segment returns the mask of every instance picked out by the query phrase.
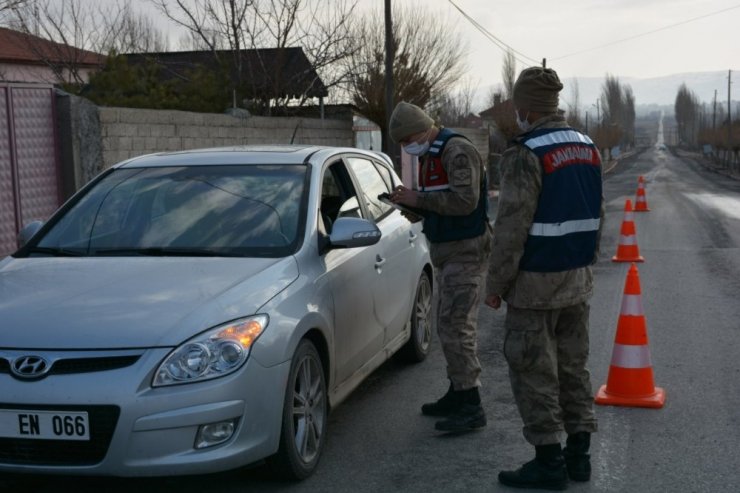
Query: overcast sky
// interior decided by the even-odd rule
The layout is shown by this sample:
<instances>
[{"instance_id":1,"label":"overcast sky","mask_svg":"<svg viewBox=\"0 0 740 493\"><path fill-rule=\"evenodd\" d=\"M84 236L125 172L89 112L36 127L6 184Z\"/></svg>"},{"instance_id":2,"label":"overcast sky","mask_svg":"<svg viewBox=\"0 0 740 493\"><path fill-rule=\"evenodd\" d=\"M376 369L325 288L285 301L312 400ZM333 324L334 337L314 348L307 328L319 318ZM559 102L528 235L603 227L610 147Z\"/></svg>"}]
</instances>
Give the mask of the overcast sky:
<instances>
[{"instance_id":1,"label":"overcast sky","mask_svg":"<svg viewBox=\"0 0 740 493\"><path fill-rule=\"evenodd\" d=\"M688 72L740 70L740 0L452 0L464 11L491 33L518 52L517 72L527 66L541 63L542 57L547 58L547 64L558 71L561 79L577 77L604 77L607 73L620 77L648 78ZM482 88L499 84L504 52L479 31L447 0L391 0L395 5L414 6L443 16L462 36L468 46L468 73L473 85ZM375 8L382 12L384 0L359 0L360 11ZM147 0L134 0L157 17ZM173 48L177 45L177 36L171 34L170 43Z\"/></svg>"},{"instance_id":2,"label":"overcast sky","mask_svg":"<svg viewBox=\"0 0 740 493\"><path fill-rule=\"evenodd\" d=\"M618 76L646 78L688 72L740 69L740 2L731 0L698 1L688 0L452 0L463 10L490 32L522 54L516 56L528 65L535 64L526 57L540 61L544 56L561 77L602 77L607 73ZM436 10L456 24L470 44L469 61L471 75L481 79L481 85L499 84L503 52L483 35L454 8L448 0L425 0L424 7ZM724 12L606 47L601 46L729 8ZM517 70L525 66L517 62Z\"/></svg>"}]
</instances>

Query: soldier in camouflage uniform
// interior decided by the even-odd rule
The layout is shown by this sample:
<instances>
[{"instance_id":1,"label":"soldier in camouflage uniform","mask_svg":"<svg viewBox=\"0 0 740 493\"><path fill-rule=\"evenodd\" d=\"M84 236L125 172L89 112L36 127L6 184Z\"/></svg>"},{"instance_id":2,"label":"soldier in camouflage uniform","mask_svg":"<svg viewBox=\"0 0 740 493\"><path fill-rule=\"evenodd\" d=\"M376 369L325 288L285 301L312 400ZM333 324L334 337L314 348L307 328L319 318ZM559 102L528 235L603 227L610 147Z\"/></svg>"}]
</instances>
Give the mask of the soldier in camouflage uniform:
<instances>
[{"instance_id":1,"label":"soldier in camouflage uniform","mask_svg":"<svg viewBox=\"0 0 740 493\"><path fill-rule=\"evenodd\" d=\"M524 426L524 437L536 449L536 458L514 471L502 471L498 480L506 485L529 488L565 489L568 480L588 481L591 472L589 455L590 435L597 430L589 372L586 367L589 350L589 304L593 281L591 266L596 260L604 213L600 155L588 136L569 127L557 110L562 85L553 70L533 66L521 72L515 84L513 96L521 133L501 159L501 183L485 303L498 310L503 297L507 304L504 351L509 367L511 386ZM567 432L566 448L561 450L561 433Z\"/></svg>"},{"instance_id":2,"label":"soldier in camouflage uniform","mask_svg":"<svg viewBox=\"0 0 740 493\"><path fill-rule=\"evenodd\" d=\"M467 138L448 129L437 128L431 118L415 105L401 101L396 107L390 119L390 132L393 140L403 145L406 152L420 157L419 182L418 191L398 186L390 196L394 202L413 208L424 221L423 230L430 244L430 256L435 267L439 299L437 319L437 329L447 364L447 373L450 383L447 393L440 400L422 405L422 414L444 418L434 425L440 431L457 432L484 427L486 420L479 394L481 366L477 356L477 322L490 249L491 227L487 217L487 185L485 168L481 157L475 147Z\"/></svg>"}]
</instances>

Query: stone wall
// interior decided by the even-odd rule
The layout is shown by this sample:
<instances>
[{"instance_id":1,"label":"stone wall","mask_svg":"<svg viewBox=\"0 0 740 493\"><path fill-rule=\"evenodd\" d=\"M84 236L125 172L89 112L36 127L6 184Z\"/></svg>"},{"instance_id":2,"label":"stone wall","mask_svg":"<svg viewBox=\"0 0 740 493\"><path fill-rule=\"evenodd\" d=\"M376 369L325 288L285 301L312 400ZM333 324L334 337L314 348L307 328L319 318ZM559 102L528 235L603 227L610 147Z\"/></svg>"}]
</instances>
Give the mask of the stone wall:
<instances>
[{"instance_id":1,"label":"stone wall","mask_svg":"<svg viewBox=\"0 0 740 493\"><path fill-rule=\"evenodd\" d=\"M99 118L98 107L86 99L65 93L58 90L56 95L57 107L57 120L59 148L62 176L62 193L64 198L68 198L103 170L103 164L101 134L101 126Z\"/></svg>"}]
</instances>

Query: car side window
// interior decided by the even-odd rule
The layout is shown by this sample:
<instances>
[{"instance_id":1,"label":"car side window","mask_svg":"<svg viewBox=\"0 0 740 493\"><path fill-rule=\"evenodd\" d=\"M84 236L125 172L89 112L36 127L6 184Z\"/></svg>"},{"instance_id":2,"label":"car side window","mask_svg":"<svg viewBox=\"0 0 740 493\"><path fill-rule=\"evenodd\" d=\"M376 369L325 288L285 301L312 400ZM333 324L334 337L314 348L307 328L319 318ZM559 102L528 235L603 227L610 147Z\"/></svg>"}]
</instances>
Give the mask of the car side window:
<instances>
[{"instance_id":1,"label":"car side window","mask_svg":"<svg viewBox=\"0 0 740 493\"><path fill-rule=\"evenodd\" d=\"M327 167L322 178L322 185L319 217L323 224L325 233L330 235L334 222L340 217L362 217L362 211L358 202L354 188L345 168L343 163L340 161L334 163Z\"/></svg>"},{"instance_id":2,"label":"car side window","mask_svg":"<svg viewBox=\"0 0 740 493\"><path fill-rule=\"evenodd\" d=\"M367 159L351 157L347 159L348 164L355 176L359 184L361 191L360 195L364 201L372 219L376 221L380 219L392 210L392 206L385 203L378 199L378 196L383 193L389 193L391 189L387 181L381 175L373 162Z\"/></svg>"}]
</instances>

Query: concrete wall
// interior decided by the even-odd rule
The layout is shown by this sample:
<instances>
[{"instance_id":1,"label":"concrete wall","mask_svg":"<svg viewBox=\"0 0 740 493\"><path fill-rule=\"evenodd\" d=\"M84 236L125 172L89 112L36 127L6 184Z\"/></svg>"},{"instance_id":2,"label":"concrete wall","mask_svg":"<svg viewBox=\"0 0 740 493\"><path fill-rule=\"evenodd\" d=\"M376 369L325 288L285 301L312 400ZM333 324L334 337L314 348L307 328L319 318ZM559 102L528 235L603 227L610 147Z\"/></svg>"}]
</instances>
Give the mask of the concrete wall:
<instances>
[{"instance_id":1,"label":"concrete wall","mask_svg":"<svg viewBox=\"0 0 740 493\"><path fill-rule=\"evenodd\" d=\"M464 135L473 142L484 160L487 159L489 152L489 131L485 128L454 128L452 129Z\"/></svg>"},{"instance_id":2,"label":"concrete wall","mask_svg":"<svg viewBox=\"0 0 740 493\"><path fill-rule=\"evenodd\" d=\"M243 118L219 114L211 114L177 111L99 107L99 114L101 133L103 169L127 158L155 152L238 145L290 144L300 144L342 146L353 147L354 141L351 121L251 116Z\"/></svg>"}]
</instances>

